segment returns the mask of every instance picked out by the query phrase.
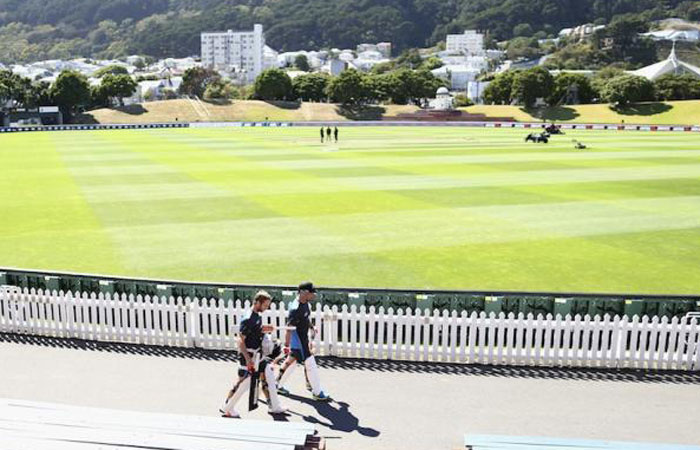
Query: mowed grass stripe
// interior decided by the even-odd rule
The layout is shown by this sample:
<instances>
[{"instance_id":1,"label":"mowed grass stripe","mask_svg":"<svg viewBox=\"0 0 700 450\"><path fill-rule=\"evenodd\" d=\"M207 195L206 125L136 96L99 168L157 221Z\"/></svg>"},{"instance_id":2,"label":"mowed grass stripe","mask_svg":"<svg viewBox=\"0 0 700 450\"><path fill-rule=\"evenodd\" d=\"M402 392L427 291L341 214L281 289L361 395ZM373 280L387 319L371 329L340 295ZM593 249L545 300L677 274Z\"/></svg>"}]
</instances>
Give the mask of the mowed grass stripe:
<instances>
[{"instance_id":1,"label":"mowed grass stripe","mask_svg":"<svg viewBox=\"0 0 700 450\"><path fill-rule=\"evenodd\" d=\"M459 174L443 175L346 177L335 179L305 177L301 174L291 175L275 172L271 178L259 183L245 183L255 179L255 176L248 177L226 178L225 173L198 171L193 175L202 180L211 177L211 185L198 185L189 189L182 189L182 183L164 183L160 185L145 185L137 193L127 185L85 186L84 190L91 201L105 201L142 199L147 200L158 200L176 198L196 198L228 196L231 192L243 197L288 194L313 194L335 192L371 191L381 196L388 191L497 186L523 186L539 184L582 183L646 180L664 180L700 177L700 164L645 167L529 171L511 173Z\"/></svg>"},{"instance_id":2,"label":"mowed grass stripe","mask_svg":"<svg viewBox=\"0 0 700 450\"><path fill-rule=\"evenodd\" d=\"M292 283L307 277L323 284L369 286L620 291L671 293L700 291L692 253L700 240L699 203L700 172L693 135L599 132L570 133L545 146L523 144L524 129L374 128L341 129L341 143L319 144L316 128L152 130L54 134L64 161L105 231L119 247L119 263L97 261L95 271L131 275L229 281ZM22 177L22 141L37 145L26 135L14 143L7 159L12 162L10 189L66 172L54 163L41 160ZM590 151L576 152L570 147L574 137L590 145ZM66 224L65 235L76 234Z\"/></svg>"},{"instance_id":3,"label":"mowed grass stripe","mask_svg":"<svg viewBox=\"0 0 700 450\"><path fill-rule=\"evenodd\" d=\"M130 240L130 251L136 259L155 260L164 258L169 261L207 258L211 251L236 252L243 241L249 251L236 253L240 260L281 257L300 248L309 257L338 253L379 252L407 248L430 248L453 247L458 245L514 242L665 230L691 229L700 227L700 196L597 202L575 202L539 205L495 206L444 209L428 211L398 211L394 212L327 216L303 220L291 217L227 221L199 224L143 226L111 230L118 235L123 234L124 241ZM183 245L194 244L199 253L174 251L166 244L178 230L185 231ZM411 223L411 228L401 228L406 223ZM659 213L659 208L665 208L664 213Z\"/></svg>"},{"instance_id":4,"label":"mowed grass stripe","mask_svg":"<svg viewBox=\"0 0 700 450\"><path fill-rule=\"evenodd\" d=\"M435 250L430 248L394 250L382 253L388 259L404 265L408 271L420 268L423 274L420 278L405 279L401 273L384 272L386 283L427 289L436 287L434 280L459 280L458 284L449 282L443 286L473 290L502 290L505 284L515 291L524 286L533 291L582 292L683 294L696 293L700 289L697 271L697 259L690 261L675 258L673 251L656 253L656 249L665 244L674 248L685 247L698 254L700 247L699 230L695 228L637 233L609 234L524 241L468 244Z\"/></svg>"},{"instance_id":5,"label":"mowed grass stripe","mask_svg":"<svg viewBox=\"0 0 700 450\"><path fill-rule=\"evenodd\" d=\"M232 195L214 186L196 179L183 172L143 156L140 152L134 151L134 141L128 146L112 139L107 135L101 134L97 139L100 143L99 148L113 149L117 148L131 156L144 171L127 175L110 173L109 161L100 167L99 173L90 175L82 167L71 169L75 178L80 184L95 211L107 227L145 224L201 222L242 218L274 217L275 213L245 199ZM95 186L109 186L121 194L107 196L95 195L90 188ZM156 192L161 193L165 198L155 200L148 195Z\"/></svg>"},{"instance_id":6,"label":"mowed grass stripe","mask_svg":"<svg viewBox=\"0 0 700 450\"><path fill-rule=\"evenodd\" d=\"M308 200L297 204L279 202L277 198L265 195L259 196L245 195L245 199L288 217L274 227L281 232L281 237L284 242L296 242L307 257L313 255L303 245L312 236L315 244L328 250L335 248L334 253L347 253L347 249L353 248L357 243L346 241L357 237L350 235L337 235L334 229L326 226L326 220L317 220L317 216L307 216L306 211L315 210L317 205ZM255 177L237 176L222 178L222 174L203 171L188 171L188 165L182 166L182 154L170 154L171 146L166 146L166 151L154 143L153 147L148 145L148 157L188 172L193 177L224 188L238 194L251 183L257 183L260 187L260 173L254 173ZM420 201L389 193L374 193L370 203L375 210L384 205L391 205L393 209L402 204L406 209L427 208ZM321 179L296 172L287 171L283 169L273 170L261 166L259 172L267 172L263 184L270 177L283 178L293 183L298 183L303 180L313 182L318 186L322 184L331 189L335 182L331 179L323 183ZM244 229L236 229L234 243L258 241L265 248L272 246L288 255L290 248L272 238L272 233L268 232L266 238L261 240L256 236L246 236ZM178 145L178 149L198 160L209 160L215 157L230 161L233 157L227 154L223 155L209 149L194 148L195 154L186 146ZM186 236L190 232L197 236L197 226L188 225L184 227ZM241 164L259 166L258 163L240 158L234 158ZM250 255L260 255L261 248L248 248ZM380 256L376 255L372 259L379 265L383 264ZM198 242L206 241L207 237L197 237L192 240ZM119 240L119 231L112 230L113 235ZM224 230L218 230L219 237L227 235ZM130 259L134 261L139 260L142 256L138 255ZM165 236L170 234L166 228L161 233ZM238 247L225 250L235 252ZM227 231L232 228L226 225ZM355 196L355 201L360 200Z\"/></svg>"},{"instance_id":7,"label":"mowed grass stripe","mask_svg":"<svg viewBox=\"0 0 700 450\"><path fill-rule=\"evenodd\" d=\"M0 179L0 243L0 265L61 270L71 268L76 270L91 271L98 267L109 267L114 271L121 272L125 270L108 235L100 222L82 195L79 187L64 164L50 133L36 133L29 142L26 135L2 135L2 149L0 153L0 165L3 169L3 175ZM41 169L52 168L48 177ZM33 171L34 166L40 171Z\"/></svg>"},{"instance_id":8,"label":"mowed grass stripe","mask_svg":"<svg viewBox=\"0 0 700 450\"><path fill-rule=\"evenodd\" d=\"M269 195L268 186L277 183L284 183L290 186L313 185L318 193L338 192L338 180L314 176L310 174L281 168L273 168L245 158L222 154L212 149L191 148L183 149L184 154L193 155L194 161L201 160L210 161L214 159L238 165L243 170L236 170L230 173L207 170L207 166L197 166L192 170L188 162L183 163L183 155L170 155L167 149L171 148L166 144L165 151L158 150L154 152L152 146L150 156L166 164L186 170L191 176L226 190L232 193L262 205L266 208L277 211L282 215L305 216L318 205L310 200L297 204L285 201L280 202L275 198L278 194L283 197L286 193L286 189L280 192L272 191L274 195ZM364 196L364 200L382 207L392 205L407 209L432 207L417 200L386 192L375 192L370 196ZM321 200L318 204L325 203Z\"/></svg>"}]
</instances>

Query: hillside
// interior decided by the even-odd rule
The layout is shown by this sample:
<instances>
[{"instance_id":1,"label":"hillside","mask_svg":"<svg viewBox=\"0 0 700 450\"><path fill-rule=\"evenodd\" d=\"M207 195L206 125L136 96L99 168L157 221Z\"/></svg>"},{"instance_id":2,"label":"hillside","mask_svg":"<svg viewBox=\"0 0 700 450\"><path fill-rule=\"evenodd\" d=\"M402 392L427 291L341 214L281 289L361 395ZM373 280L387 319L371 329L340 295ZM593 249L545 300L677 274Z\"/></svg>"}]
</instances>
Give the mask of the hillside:
<instances>
[{"instance_id":1,"label":"hillside","mask_svg":"<svg viewBox=\"0 0 700 450\"><path fill-rule=\"evenodd\" d=\"M384 116L389 116L416 111L417 107L400 105L387 105L379 107L368 107L358 111L351 111L332 104L306 103L299 105L295 103L270 103L259 101L236 101L227 105L219 105L208 103L194 104L188 100L172 100L168 101L158 101L116 109L102 109L91 111L80 118L84 122L111 123L123 123L172 122L176 120L183 122L212 121L261 121L267 118L272 121L371 120L377 120ZM528 122L547 120L576 123L619 123L623 120L630 124L700 124L700 101L678 101L674 102L641 104L629 107L620 111L613 110L607 105L584 105L550 108L535 112L527 112L516 106L475 105L464 110L470 113L480 113L492 117L512 117L519 121Z\"/></svg>"},{"instance_id":2,"label":"hillside","mask_svg":"<svg viewBox=\"0 0 700 450\"><path fill-rule=\"evenodd\" d=\"M620 110L614 110L607 104L582 105L546 108L542 110L526 112L523 108L516 106L484 105L476 105L465 109L471 113L481 113L489 116L512 117L519 121L532 121L549 120L559 122L582 123L619 123L623 122L631 124L657 124L662 125L685 124L700 124L700 100L687 101L659 102L633 105Z\"/></svg>"},{"instance_id":3,"label":"hillside","mask_svg":"<svg viewBox=\"0 0 700 450\"><path fill-rule=\"evenodd\" d=\"M102 109L91 111L81 118L82 122L120 123L172 122L176 120L183 122L212 121L262 121L266 119L273 121L308 121L365 119L370 120L378 119L385 115L395 115L401 113L409 113L418 109L414 106L396 105L365 108L359 111L348 110L333 104L305 103L299 105L295 103L269 103L261 101L238 101L225 105L218 105L210 103L193 104L190 100L182 100L157 101L116 109Z\"/></svg>"},{"instance_id":4,"label":"hillside","mask_svg":"<svg viewBox=\"0 0 700 450\"><path fill-rule=\"evenodd\" d=\"M391 41L397 50L434 44L444 39L447 32L460 32L467 28L483 29L495 40L531 35L554 36L562 28L589 22L605 23L615 17L628 13L640 14L648 20L670 17L700 20L700 5L696 2L677 0L423 0L81 0L0 0L0 61L7 64L42 59L86 57L111 58L137 53L157 57L179 57L199 54L200 32L209 30L250 29L254 23L262 23L266 30L268 44L281 51L330 47L352 47L361 42Z\"/></svg>"}]
</instances>

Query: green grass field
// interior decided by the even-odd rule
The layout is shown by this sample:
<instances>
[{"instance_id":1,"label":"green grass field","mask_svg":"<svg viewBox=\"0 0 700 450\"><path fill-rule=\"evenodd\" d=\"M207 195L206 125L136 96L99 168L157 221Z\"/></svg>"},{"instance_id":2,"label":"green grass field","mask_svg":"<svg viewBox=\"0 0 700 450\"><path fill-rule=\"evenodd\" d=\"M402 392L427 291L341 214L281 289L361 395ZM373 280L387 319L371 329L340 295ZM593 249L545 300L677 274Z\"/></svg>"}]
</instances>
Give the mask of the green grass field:
<instances>
[{"instance_id":1,"label":"green grass field","mask_svg":"<svg viewBox=\"0 0 700 450\"><path fill-rule=\"evenodd\" d=\"M379 128L341 128L341 144L320 144L317 128L260 128L21 133L0 135L0 266L194 280L292 284L309 277L321 285L352 286L698 294L700 290L700 151L697 134L572 131L547 145L523 144L523 129ZM571 138L578 138L591 147L587 151L574 151Z\"/></svg>"}]
</instances>

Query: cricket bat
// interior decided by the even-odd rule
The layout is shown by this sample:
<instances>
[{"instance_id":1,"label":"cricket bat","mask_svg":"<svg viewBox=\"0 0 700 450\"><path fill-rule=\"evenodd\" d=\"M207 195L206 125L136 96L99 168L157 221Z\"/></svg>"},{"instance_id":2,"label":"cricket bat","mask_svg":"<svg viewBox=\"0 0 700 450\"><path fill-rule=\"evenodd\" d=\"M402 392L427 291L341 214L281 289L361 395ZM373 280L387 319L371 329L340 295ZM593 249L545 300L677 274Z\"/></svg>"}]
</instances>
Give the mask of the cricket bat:
<instances>
[{"instance_id":1,"label":"cricket bat","mask_svg":"<svg viewBox=\"0 0 700 450\"><path fill-rule=\"evenodd\" d=\"M261 357L260 352L256 352L254 358L254 370L251 375L251 379L249 395L249 399L248 410L252 411L258 408L259 390L259 369L260 361Z\"/></svg>"}]
</instances>

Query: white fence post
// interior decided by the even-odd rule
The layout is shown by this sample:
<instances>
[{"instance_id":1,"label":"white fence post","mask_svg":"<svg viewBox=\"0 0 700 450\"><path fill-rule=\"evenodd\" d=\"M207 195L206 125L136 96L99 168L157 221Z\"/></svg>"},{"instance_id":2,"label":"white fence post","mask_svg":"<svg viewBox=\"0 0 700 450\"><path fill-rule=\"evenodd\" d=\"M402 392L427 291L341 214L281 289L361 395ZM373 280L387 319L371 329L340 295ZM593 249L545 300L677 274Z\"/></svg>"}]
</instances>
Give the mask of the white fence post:
<instances>
[{"instance_id":1,"label":"white fence post","mask_svg":"<svg viewBox=\"0 0 700 450\"><path fill-rule=\"evenodd\" d=\"M200 311L199 302L197 298L193 300L188 297L185 299L186 309L189 315L188 328L189 326L189 341L191 346L196 348L200 346Z\"/></svg>"},{"instance_id":2,"label":"white fence post","mask_svg":"<svg viewBox=\"0 0 700 450\"><path fill-rule=\"evenodd\" d=\"M496 314L419 310L348 306L328 308L317 305L312 312L316 333L312 341L319 355L392 360L573 367L645 368L655 370L700 370L700 327L696 319L633 317L568 316ZM21 333L55 337L187 347L235 349L234 337L242 314L251 304L238 301L229 304L213 299L111 295L33 290L5 290L0 291L0 332ZM284 339L285 307L281 304L272 307L264 317L264 323L275 325L277 338Z\"/></svg>"}]
</instances>

